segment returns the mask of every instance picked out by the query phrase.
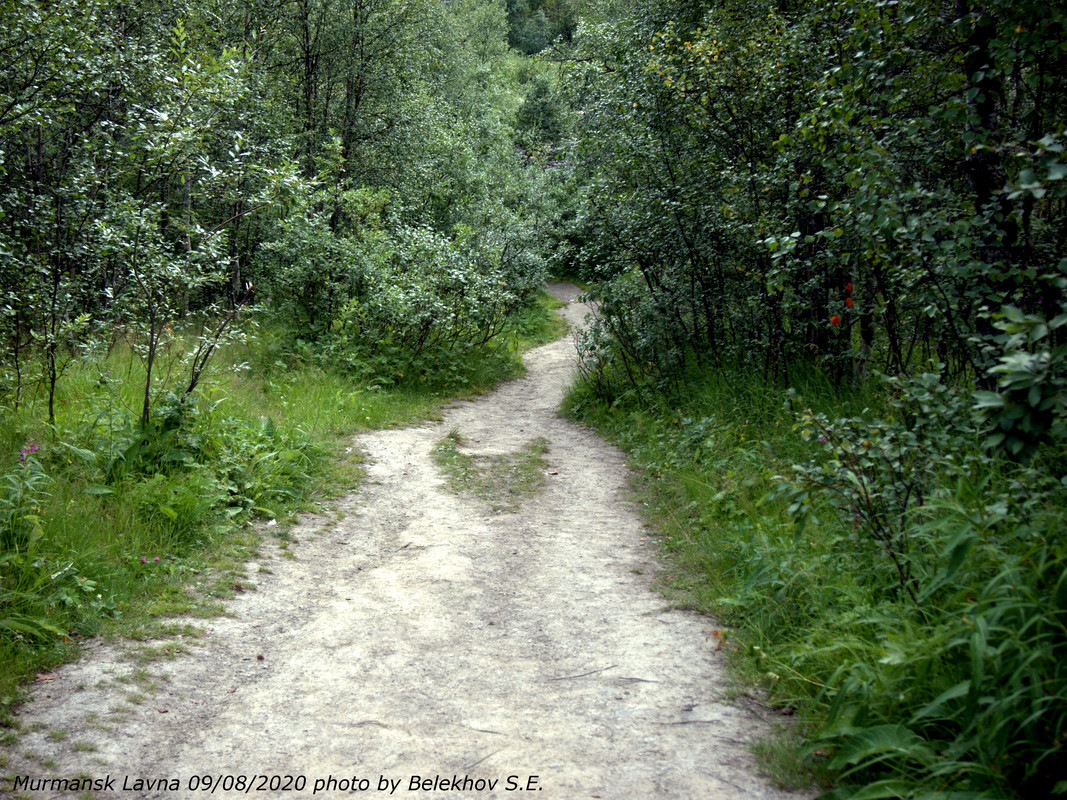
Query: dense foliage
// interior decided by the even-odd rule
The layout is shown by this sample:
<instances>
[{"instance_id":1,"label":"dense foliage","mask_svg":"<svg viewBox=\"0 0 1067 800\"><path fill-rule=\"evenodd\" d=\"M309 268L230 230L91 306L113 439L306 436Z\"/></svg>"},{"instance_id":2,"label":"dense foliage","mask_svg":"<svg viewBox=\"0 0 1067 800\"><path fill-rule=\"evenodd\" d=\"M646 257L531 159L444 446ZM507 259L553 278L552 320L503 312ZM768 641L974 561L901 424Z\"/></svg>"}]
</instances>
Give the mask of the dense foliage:
<instances>
[{"instance_id":1,"label":"dense foliage","mask_svg":"<svg viewBox=\"0 0 1067 800\"><path fill-rule=\"evenodd\" d=\"M550 201L529 146L543 143L541 116L518 115L525 96L548 82L543 70L508 46L517 35L546 44L567 26L561 4L509 10L495 0L239 0L10 1L0 6L0 444L0 661L99 628L100 619L136 606L153 565L169 572L254 516L282 516L322 481L331 433L411 418L429 410L437 393L487 386L516 369L516 342L543 323L535 304L543 284L545 240L535 221Z\"/></svg>"},{"instance_id":2,"label":"dense foliage","mask_svg":"<svg viewBox=\"0 0 1067 800\"><path fill-rule=\"evenodd\" d=\"M588 175L573 232L575 247L562 257L568 266L605 282L603 324L610 325L626 367L665 381L689 360L727 366L756 361L765 375L776 380L811 362L842 380L870 370L909 374L936 358L948 377L986 380L998 358L1021 347L998 336L997 329L1037 317L1053 322L1061 312L1064 247L1062 160L1064 73L1062 12L1046 4L990 3L983 7L937 3L723 4L635 4L623 12L610 7L583 22L566 83L580 109L574 165ZM1058 326L1030 326L1037 349L1048 352L1061 342ZM665 324L642 325L649 314ZM1025 438L1025 424L1010 429Z\"/></svg>"},{"instance_id":3,"label":"dense foliage","mask_svg":"<svg viewBox=\"0 0 1067 800\"><path fill-rule=\"evenodd\" d=\"M571 397L572 408L613 432L671 489L666 505L688 512L668 543L713 590L692 590L757 649L748 651L782 701L812 709L811 753L825 755L840 782L836 795L864 797L1042 797L1067 791L1067 676L1063 669L1067 628L1065 442L1067 431L1067 163L1062 156L1067 132L1067 14L1061 4L914 0L809 2L604 2L587 5L569 48L559 48L563 92L574 110L569 213L561 219L556 267L591 281L600 312L580 345L585 382Z\"/></svg>"},{"instance_id":4,"label":"dense foliage","mask_svg":"<svg viewBox=\"0 0 1067 800\"><path fill-rule=\"evenodd\" d=\"M70 359L124 338L143 355L148 368L140 419L147 425L160 382L152 370L158 350L176 331L197 329L203 345L189 355L185 379L165 388L191 393L216 346L239 321L235 310L269 298L315 341L341 331L363 349L411 343L415 350L490 340L508 314L531 301L539 285L542 254L526 213L540 202L513 143L513 118L529 71L507 48L508 26L504 6L479 0L442 4L416 0L309 0L230 4L179 0L166 3L10 3L3 10L4 74L0 97L0 234L4 388L16 408L28 387L46 386L53 423L55 389ZM436 312L462 296L451 317Z\"/></svg>"},{"instance_id":5,"label":"dense foliage","mask_svg":"<svg viewBox=\"0 0 1067 800\"><path fill-rule=\"evenodd\" d=\"M152 569L182 571L197 546L256 514L274 514L302 498L326 462L317 427L385 424L384 403L424 409L426 395L499 378L548 267L588 280L600 310L579 344L583 377L569 407L611 431L655 477L670 548L684 556L689 596L737 630L727 635L781 703L801 708L808 755L841 797L1041 797L1067 791L1067 540L1067 159L1067 10L1030 0L585 0L298 0L0 1L0 444L0 655L89 631L154 580Z\"/></svg>"}]
</instances>

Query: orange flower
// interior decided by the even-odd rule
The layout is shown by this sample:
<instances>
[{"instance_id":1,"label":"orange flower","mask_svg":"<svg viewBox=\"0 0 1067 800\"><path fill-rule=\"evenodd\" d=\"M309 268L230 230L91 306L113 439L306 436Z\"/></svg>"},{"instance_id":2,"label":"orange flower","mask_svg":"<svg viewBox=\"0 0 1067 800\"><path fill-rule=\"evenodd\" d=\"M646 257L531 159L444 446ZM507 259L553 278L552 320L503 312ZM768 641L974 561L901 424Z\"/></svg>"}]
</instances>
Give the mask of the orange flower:
<instances>
[{"instance_id":1,"label":"orange flower","mask_svg":"<svg viewBox=\"0 0 1067 800\"><path fill-rule=\"evenodd\" d=\"M854 301L852 297L846 297L845 300L845 304L847 308L853 308L854 306Z\"/></svg>"},{"instance_id":2,"label":"orange flower","mask_svg":"<svg viewBox=\"0 0 1067 800\"><path fill-rule=\"evenodd\" d=\"M831 316L830 321L832 325L836 327L841 325L841 317L837 314Z\"/></svg>"},{"instance_id":3,"label":"orange flower","mask_svg":"<svg viewBox=\"0 0 1067 800\"><path fill-rule=\"evenodd\" d=\"M851 282L847 282L845 287L847 292L850 293L853 291L853 286Z\"/></svg>"}]
</instances>

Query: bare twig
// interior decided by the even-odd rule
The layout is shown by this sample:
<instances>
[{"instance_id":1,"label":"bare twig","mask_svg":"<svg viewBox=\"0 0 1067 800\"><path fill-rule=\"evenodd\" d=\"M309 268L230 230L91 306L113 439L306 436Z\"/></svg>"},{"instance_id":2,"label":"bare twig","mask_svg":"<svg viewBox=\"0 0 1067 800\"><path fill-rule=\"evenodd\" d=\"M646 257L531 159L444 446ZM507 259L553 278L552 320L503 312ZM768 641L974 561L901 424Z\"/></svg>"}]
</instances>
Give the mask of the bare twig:
<instances>
[{"instance_id":1,"label":"bare twig","mask_svg":"<svg viewBox=\"0 0 1067 800\"><path fill-rule=\"evenodd\" d=\"M611 666L575 675L550 678L547 680L554 681L559 681L579 678L609 670L614 668L618 665L611 665Z\"/></svg>"}]
</instances>

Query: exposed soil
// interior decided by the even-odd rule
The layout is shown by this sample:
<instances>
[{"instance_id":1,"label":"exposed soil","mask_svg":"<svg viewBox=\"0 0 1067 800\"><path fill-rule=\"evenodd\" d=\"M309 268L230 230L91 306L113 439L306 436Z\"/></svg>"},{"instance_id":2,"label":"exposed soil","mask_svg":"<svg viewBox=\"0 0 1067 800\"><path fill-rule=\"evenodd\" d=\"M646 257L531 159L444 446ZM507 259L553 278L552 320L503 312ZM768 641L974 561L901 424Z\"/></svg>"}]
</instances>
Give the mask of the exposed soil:
<instances>
[{"instance_id":1,"label":"exposed soil","mask_svg":"<svg viewBox=\"0 0 1067 800\"><path fill-rule=\"evenodd\" d=\"M527 353L528 376L483 397L447 408L443 421L359 436L354 444L369 454L368 482L337 504L338 518L308 516L293 528L295 560L268 544L246 571L256 590L238 596L185 655L148 665L145 677L117 645L89 644L83 659L32 687L33 700L20 710L26 731L11 751L8 773L37 778L90 776L112 786L93 792L97 798L334 797L356 793L417 798L506 798L534 791L543 800L607 799L796 798L759 775L745 744L767 732L767 722L725 698L724 652L717 652L708 618L674 609L650 588L657 568L655 548L627 491L627 470L622 455L592 432L555 416L574 366L573 341L567 337ZM453 427L461 431L470 453L512 453L539 436L549 440L547 486L512 513L493 513L486 500L451 492L429 454ZM574 302L576 287L552 285L572 325L580 325L587 309ZM30 797L78 797L57 785L23 793Z\"/></svg>"}]
</instances>

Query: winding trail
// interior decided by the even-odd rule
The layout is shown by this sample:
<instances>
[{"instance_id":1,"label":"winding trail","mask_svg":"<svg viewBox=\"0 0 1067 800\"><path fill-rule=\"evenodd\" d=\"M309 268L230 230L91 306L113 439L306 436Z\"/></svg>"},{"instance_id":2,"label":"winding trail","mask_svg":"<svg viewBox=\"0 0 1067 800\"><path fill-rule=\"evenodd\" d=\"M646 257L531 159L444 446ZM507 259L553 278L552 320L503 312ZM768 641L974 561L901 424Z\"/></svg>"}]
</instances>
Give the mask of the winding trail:
<instances>
[{"instance_id":1,"label":"winding trail","mask_svg":"<svg viewBox=\"0 0 1067 800\"><path fill-rule=\"evenodd\" d=\"M337 504L342 518L307 517L293 529L295 561L266 543L247 573L257 588L229 602L230 616L208 621L208 635L174 660L150 664L147 678L113 646L92 646L83 661L60 669L56 680L33 685L34 700L20 711L26 728L6 771L36 777L111 776L114 787L95 792L97 798L347 797L342 781L366 779L368 796L418 798L514 798L533 791L544 800L685 800L700 798L783 800L799 796L775 789L757 773L745 743L765 733L765 722L724 699L724 653L715 653L707 618L673 609L649 588L656 566L654 549L627 494L624 457L592 432L557 417L555 411L573 371L573 341L568 337L527 353L528 376L474 401L454 403L441 422L366 434L355 441L369 455L368 482ZM429 455L438 439L457 426L476 453L507 453L542 435L550 441L548 486L513 514L491 514L482 500L449 492ZM197 776L304 776L303 790L260 791L260 779L244 794L228 779L212 794L197 785ZM580 325L585 313L571 285L549 287L570 305L564 310L572 325ZM24 792L29 797L81 797L52 789ZM439 775L460 787L431 783Z\"/></svg>"}]
</instances>

